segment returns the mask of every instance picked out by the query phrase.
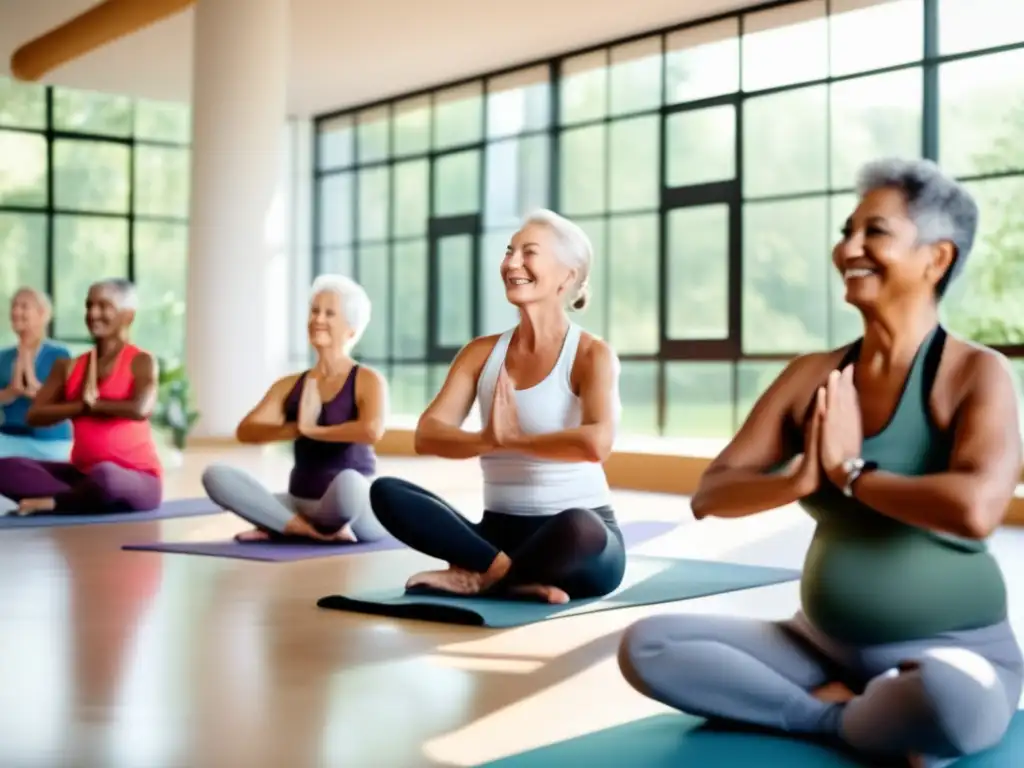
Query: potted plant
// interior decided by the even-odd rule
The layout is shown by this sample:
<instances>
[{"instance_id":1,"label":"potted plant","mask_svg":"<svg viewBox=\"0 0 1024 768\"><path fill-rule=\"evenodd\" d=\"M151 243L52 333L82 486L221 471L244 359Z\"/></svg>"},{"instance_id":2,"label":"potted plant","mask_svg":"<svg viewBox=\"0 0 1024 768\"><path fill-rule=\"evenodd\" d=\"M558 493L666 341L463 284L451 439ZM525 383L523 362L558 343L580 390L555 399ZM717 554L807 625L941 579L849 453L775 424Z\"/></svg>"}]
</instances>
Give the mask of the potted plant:
<instances>
[{"instance_id":1,"label":"potted plant","mask_svg":"<svg viewBox=\"0 0 1024 768\"><path fill-rule=\"evenodd\" d=\"M161 360L159 371L159 390L157 406L153 421L155 425L168 431L174 448L179 452L185 448L189 433L199 417L199 413L192 408L189 381L183 364L176 360Z\"/></svg>"}]
</instances>

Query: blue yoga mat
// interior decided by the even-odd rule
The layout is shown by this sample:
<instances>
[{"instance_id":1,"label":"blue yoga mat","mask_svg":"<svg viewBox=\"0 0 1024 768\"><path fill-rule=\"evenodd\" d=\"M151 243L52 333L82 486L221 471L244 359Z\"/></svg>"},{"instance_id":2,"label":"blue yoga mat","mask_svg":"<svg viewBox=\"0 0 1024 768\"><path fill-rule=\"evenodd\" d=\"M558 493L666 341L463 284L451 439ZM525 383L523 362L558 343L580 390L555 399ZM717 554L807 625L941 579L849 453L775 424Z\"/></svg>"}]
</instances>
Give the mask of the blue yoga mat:
<instances>
[{"instance_id":1,"label":"blue yoga mat","mask_svg":"<svg viewBox=\"0 0 1024 768\"><path fill-rule=\"evenodd\" d=\"M703 768L753 768L757 766L777 766L789 768L862 768L870 764L829 746L778 734L709 725L700 720L682 715L660 715L597 732L484 764L477 768L547 768L551 766L585 766L589 768ZM1024 713L1018 712L1007 735L999 745L991 750L956 761L955 768L1007 768L1024 765Z\"/></svg>"},{"instance_id":2,"label":"blue yoga mat","mask_svg":"<svg viewBox=\"0 0 1024 768\"><path fill-rule=\"evenodd\" d=\"M167 500L156 510L137 512L100 514L88 513L34 514L22 517L12 514L0 515L0 529L31 528L67 526L94 524L131 523L173 518L218 514L224 511L207 498Z\"/></svg>"},{"instance_id":3,"label":"blue yoga mat","mask_svg":"<svg viewBox=\"0 0 1024 768\"><path fill-rule=\"evenodd\" d=\"M795 580L801 575L796 570L712 561L688 560L638 555L628 556L626 574L619 589L606 597L573 601L564 605L554 605L525 600L470 597L453 597L429 594L407 594L399 587L352 596L334 595L321 598L317 604L323 608L385 616L447 623L504 628L606 610L689 599Z\"/></svg>"}]
</instances>

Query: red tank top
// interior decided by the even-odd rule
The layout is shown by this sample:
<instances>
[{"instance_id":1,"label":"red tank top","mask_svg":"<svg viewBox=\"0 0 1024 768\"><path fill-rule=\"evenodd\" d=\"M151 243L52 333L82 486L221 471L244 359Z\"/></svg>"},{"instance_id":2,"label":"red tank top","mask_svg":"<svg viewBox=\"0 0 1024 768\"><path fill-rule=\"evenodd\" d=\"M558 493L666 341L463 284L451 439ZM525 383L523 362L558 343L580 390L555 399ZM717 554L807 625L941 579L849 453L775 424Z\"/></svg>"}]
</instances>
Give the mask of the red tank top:
<instances>
[{"instance_id":1,"label":"red tank top","mask_svg":"<svg viewBox=\"0 0 1024 768\"><path fill-rule=\"evenodd\" d=\"M85 471L102 462L110 462L131 470L139 471L162 477L162 468L149 421L84 415L73 419L74 436L70 459L72 464L81 471ZM99 400L124 401L131 397L134 384L132 362L141 350L127 343L119 353L109 377L98 381L98 396ZM81 399L88 362L88 353L76 359L65 385L65 397L68 402Z\"/></svg>"}]
</instances>

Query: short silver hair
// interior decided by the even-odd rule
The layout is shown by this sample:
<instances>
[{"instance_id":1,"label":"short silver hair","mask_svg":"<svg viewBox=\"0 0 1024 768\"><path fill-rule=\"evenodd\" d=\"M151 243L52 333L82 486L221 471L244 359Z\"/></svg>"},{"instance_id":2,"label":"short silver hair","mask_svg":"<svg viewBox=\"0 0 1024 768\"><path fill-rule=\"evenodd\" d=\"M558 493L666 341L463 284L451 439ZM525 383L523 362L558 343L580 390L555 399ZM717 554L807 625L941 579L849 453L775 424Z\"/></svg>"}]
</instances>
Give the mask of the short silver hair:
<instances>
[{"instance_id":1,"label":"short silver hair","mask_svg":"<svg viewBox=\"0 0 1024 768\"><path fill-rule=\"evenodd\" d=\"M891 188L901 192L906 202L908 212L918 231L918 243L932 244L944 241L952 242L955 249L954 260L936 287L937 296L942 297L951 283L962 271L974 244L979 220L979 209L973 197L963 185L943 172L935 162L923 159L908 160L889 158L868 163L859 171L856 188L859 197L879 188Z\"/></svg>"},{"instance_id":2,"label":"short silver hair","mask_svg":"<svg viewBox=\"0 0 1024 768\"><path fill-rule=\"evenodd\" d=\"M26 295L31 296L34 301L38 304L47 318L51 318L53 314L52 302L49 296L44 292L29 286L21 286L11 295L11 305L19 296Z\"/></svg>"},{"instance_id":3,"label":"short silver hair","mask_svg":"<svg viewBox=\"0 0 1024 768\"><path fill-rule=\"evenodd\" d=\"M528 214L522 221L521 229L532 224L545 226L554 233L559 243L557 256L566 265L577 270L577 278L573 291L568 298L568 308L579 311L585 308L589 300L589 280L593 259L593 247L589 237L579 225L548 209L539 209Z\"/></svg>"},{"instance_id":4,"label":"short silver hair","mask_svg":"<svg viewBox=\"0 0 1024 768\"><path fill-rule=\"evenodd\" d=\"M339 299L342 313L353 334L347 345L347 349L354 347L361 338L370 322L372 311L372 303L365 289L349 277L335 274L326 274L317 276L311 285L310 302L318 295L325 292L334 293Z\"/></svg>"},{"instance_id":5,"label":"short silver hair","mask_svg":"<svg viewBox=\"0 0 1024 768\"><path fill-rule=\"evenodd\" d=\"M138 309L138 296L136 287L131 281L125 278L109 278L93 283L90 289L95 288L106 288L112 290L117 297L119 308L134 311Z\"/></svg>"}]
</instances>

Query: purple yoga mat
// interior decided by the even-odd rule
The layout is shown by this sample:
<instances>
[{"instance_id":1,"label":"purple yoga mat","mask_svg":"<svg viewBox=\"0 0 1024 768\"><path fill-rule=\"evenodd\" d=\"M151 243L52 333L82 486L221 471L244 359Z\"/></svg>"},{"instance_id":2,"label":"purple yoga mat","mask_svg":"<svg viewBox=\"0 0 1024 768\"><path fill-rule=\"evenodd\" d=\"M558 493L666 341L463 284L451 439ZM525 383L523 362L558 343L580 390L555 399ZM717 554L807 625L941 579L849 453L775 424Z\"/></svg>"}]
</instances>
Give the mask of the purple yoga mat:
<instances>
[{"instance_id":1,"label":"purple yoga mat","mask_svg":"<svg viewBox=\"0 0 1024 768\"><path fill-rule=\"evenodd\" d=\"M233 539L203 542L159 542L123 545L123 550L203 555L269 562L283 562L322 557L364 553L405 548L402 543L390 536L377 542L350 544L331 544L298 541L256 542L238 542ZM622 524L622 531L627 546L635 546L663 534L676 527L675 523L644 521Z\"/></svg>"},{"instance_id":2,"label":"purple yoga mat","mask_svg":"<svg viewBox=\"0 0 1024 768\"><path fill-rule=\"evenodd\" d=\"M180 499L165 501L158 509L149 511L118 513L91 513L84 509L82 513L42 513L30 515L24 517L11 514L0 516L0 529L9 529L70 526L92 524L134 523L165 519L220 514L224 511L207 498Z\"/></svg>"}]
</instances>

